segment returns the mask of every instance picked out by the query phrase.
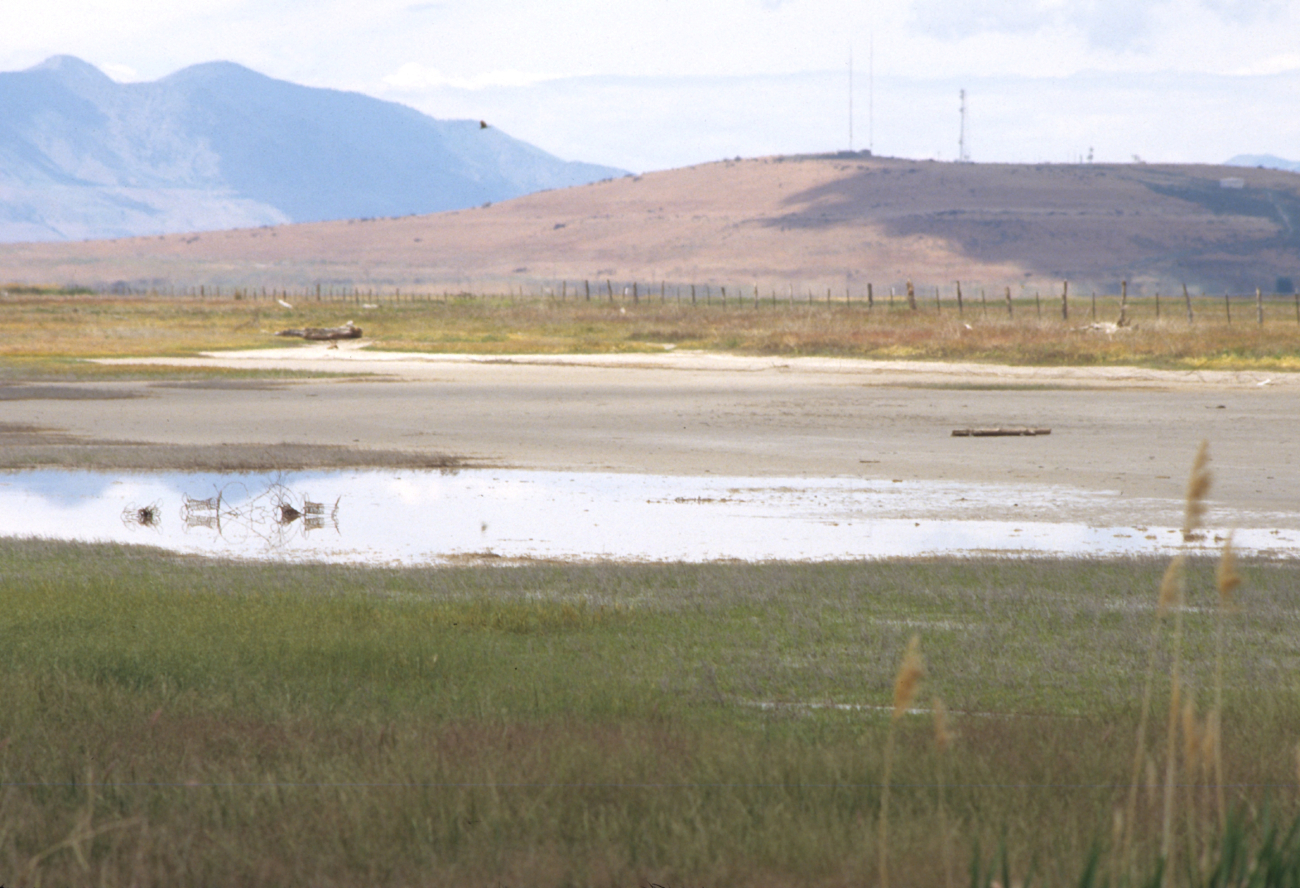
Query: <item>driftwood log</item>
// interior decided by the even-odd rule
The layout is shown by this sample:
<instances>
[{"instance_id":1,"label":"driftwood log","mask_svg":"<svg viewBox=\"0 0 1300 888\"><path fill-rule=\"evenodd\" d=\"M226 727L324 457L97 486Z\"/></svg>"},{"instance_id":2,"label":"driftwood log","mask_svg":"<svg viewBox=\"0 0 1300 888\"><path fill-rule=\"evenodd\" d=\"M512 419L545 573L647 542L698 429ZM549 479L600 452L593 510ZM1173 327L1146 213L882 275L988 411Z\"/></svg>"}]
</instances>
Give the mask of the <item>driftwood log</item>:
<instances>
[{"instance_id":1,"label":"driftwood log","mask_svg":"<svg viewBox=\"0 0 1300 888\"><path fill-rule=\"evenodd\" d=\"M330 328L309 328L287 329L279 331L274 335L300 337L308 340L321 341L326 341L361 338L362 330L350 321L341 326Z\"/></svg>"},{"instance_id":2,"label":"driftwood log","mask_svg":"<svg viewBox=\"0 0 1300 888\"><path fill-rule=\"evenodd\" d=\"M951 435L955 437L986 437L1009 436L1038 436L1051 434L1051 428L1011 427L992 427L990 428L974 428L954 429Z\"/></svg>"}]
</instances>

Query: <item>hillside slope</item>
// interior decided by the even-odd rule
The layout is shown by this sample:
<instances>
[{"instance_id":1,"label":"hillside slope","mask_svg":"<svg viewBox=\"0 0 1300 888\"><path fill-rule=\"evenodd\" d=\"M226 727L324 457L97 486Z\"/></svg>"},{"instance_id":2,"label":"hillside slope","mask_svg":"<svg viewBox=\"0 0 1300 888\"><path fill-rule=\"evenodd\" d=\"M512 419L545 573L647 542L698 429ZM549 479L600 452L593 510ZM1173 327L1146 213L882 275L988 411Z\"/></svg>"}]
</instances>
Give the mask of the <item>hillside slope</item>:
<instances>
[{"instance_id":1,"label":"hillside slope","mask_svg":"<svg viewBox=\"0 0 1300 888\"><path fill-rule=\"evenodd\" d=\"M305 87L270 78L231 63L217 62L192 66L153 83L118 84L84 61L61 55L25 71L0 73L0 241L77 239L230 228L244 226L434 212L503 200L542 189L564 187L622 174L621 170L561 160L476 121L438 121L407 107L352 93Z\"/></svg>"},{"instance_id":2,"label":"hillside slope","mask_svg":"<svg viewBox=\"0 0 1300 888\"><path fill-rule=\"evenodd\" d=\"M1187 286L1203 292L1271 290L1279 277L1300 278L1300 174L1225 166L956 164L838 155L728 161L534 194L488 207L409 218L323 223L74 245L0 246L0 279L102 285L114 282L266 286L354 285L447 288L485 282L578 280L701 283L769 288L901 287L908 280L927 286L1057 286L1066 278L1078 287L1114 291L1124 279L1134 291Z\"/></svg>"}]
</instances>

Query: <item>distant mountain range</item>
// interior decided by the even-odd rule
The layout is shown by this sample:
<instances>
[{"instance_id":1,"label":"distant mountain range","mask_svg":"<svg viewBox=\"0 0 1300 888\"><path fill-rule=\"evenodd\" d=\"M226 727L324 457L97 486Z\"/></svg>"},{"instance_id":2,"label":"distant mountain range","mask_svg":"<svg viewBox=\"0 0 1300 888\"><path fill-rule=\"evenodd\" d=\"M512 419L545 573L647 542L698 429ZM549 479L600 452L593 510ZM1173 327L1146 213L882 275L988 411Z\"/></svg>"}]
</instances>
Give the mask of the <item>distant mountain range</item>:
<instances>
[{"instance_id":1,"label":"distant mountain range","mask_svg":"<svg viewBox=\"0 0 1300 888\"><path fill-rule=\"evenodd\" d=\"M71 56L57 56L25 71L0 73L0 242L106 238L353 218L403 216L476 206L539 191L625 175L622 169L564 161L478 121L434 119L408 107L348 92L306 87L270 78L230 62L198 64L151 83L118 84L93 66Z\"/></svg>"},{"instance_id":2,"label":"distant mountain range","mask_svg":"<svg viewBox=\"0 0 1300 888\"><path fill-rule=\"evenodd\" d=\"M1227 161L1227 165L1281 170L1300 173L1300 161L1293 161L1270 155L1237 155Z\"/></svg>"}]
</instances>

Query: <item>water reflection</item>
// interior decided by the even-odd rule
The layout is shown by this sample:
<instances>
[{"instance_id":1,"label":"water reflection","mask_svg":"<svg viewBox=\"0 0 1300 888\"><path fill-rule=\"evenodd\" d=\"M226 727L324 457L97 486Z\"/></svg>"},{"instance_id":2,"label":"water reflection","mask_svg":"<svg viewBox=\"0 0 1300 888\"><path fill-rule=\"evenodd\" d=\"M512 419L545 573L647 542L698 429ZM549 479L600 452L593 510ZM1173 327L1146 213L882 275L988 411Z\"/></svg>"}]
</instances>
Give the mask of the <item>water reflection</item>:
<instances>
[{"instance_id":1,"label":"water reflection","mask_svg":"<svg viewBox=\"0 0 1300 888\"><path fill-rule=\"evenodd\" d=\"M294 490L279 479L267 483L252 494L248 482L230 481L220 487L213 496L198 499L185 490L181 495L181 527L184 532L207 531L229 544L246 546L257 540L267 552L284 550L295 535L305 538L314 532L330 529L339 534L339 508L341 497L337 498L327 512L327 503L311 500L308 493Z\"/></svg>"},{"instance_id":2,"label":"water reflection","mask_svg":"<svg viewBox=\"0 0 1300 888\"><path fill-rule=\"evenodd\" d=\"M1182 503L1052 487L887 481L855 478L725 478L483 470L445 471L342 471L236 475L197 473L123 474L52 471L0 474L0 535L148 543L179 552L244 558L394 564L442 563L477 558L684 560L818 560L970 553L1114 555L1170 553L1178 547ZM1244 550L1300 557L1300 514L1252 515L1221 510L1210 515L1212 528L1238 527L1235 543ZM1197 545L1212 551L1224 532L1212 530Z\"/></svg>"},{"instance_id":3,"label":"water reflection","mask_svg":"<svg viewBox=\"0 0 1300 888\"><path fill-rule=\"evenodd\" d=\"M133 503L128 504L122 511L121 518L124 525L128 527L141 527L159 529L161 521L161 499L145 506L139 506Z\"/></svg>"}]
</instances>

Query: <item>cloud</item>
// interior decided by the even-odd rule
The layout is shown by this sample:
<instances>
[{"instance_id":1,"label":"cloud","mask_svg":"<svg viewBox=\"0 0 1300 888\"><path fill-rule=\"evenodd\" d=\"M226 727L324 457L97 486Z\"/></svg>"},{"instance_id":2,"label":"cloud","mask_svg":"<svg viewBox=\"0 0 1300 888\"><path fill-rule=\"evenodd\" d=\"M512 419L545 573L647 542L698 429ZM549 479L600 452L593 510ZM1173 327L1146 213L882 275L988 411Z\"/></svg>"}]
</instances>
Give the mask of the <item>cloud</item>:
<instances>
[{"instance_id":1,"label":"cloud","mask_svg":"<svg viewBox=\"0 0 1300 888\"><path fill-rule=\"evenodd\" d=\"M492 71L467 77L447 75L436 68L412 61L399 67L397 71L381 78L384 84L397 90L419 91L442 87L448 87L465 90L480 90L498 87L527 87L556 78L551 75L543 75L508 69Z\"/></svg>"},{"instance_id":2,"label":"cloud","mask_svg":"<svg viewBox=\"0 0 1300 888\"><path fill-rule=\"evenodd\" d=\"M1300 53L1290 52L1271 56L1261 59L1235 71L1233 73L1240 76L1269 75L1300 71Z\"/></svg>"},{"instance_id":3,"label":"cloud","mask_svg":"<svg viewBox=\"0 0 1300 888\"><path fill-rule=\"evenodd\" d=\"M1062 28L1082 31L1094 45L1124 47L1148 36L1152 12L1162 4L1162 0L1085 0L1078 2L1063 0L973 0L957 5L944 0L918 0L913 7L913 18L922 31L941 38L954 39L984 33L1023 34Z\"/></svg>"},{"instance_id":4,"label":"cloud","mask_svg":"<svg viewBox=\"0 0 1300 888\"><path fill-rule=\"evenodd\" d=\"M1245 25L1286 12L1285 0L1072 0L969 0L959 5L946 0L917 0L912 7L912 20L922 33L942 39L958 39L986 33L1021 35L1053 30L1074 31L1084 36L1092 47L1116 50L1128 50L1145 46L1160 36L1157 24L1201 14L1222 24Z\"/></svg>"},{"instance_id":5,"label":"cloud","mask_svg":"<svg viewBox=\"0 0 1300 888\"><path fill-rule=\"evenodd\" d=\"M1244 24L1254 22L1262 18L1275 16L1285 11L1287 0L1201 0L1201 5L1225 21Z\"/></svg>"}]
</instances>

